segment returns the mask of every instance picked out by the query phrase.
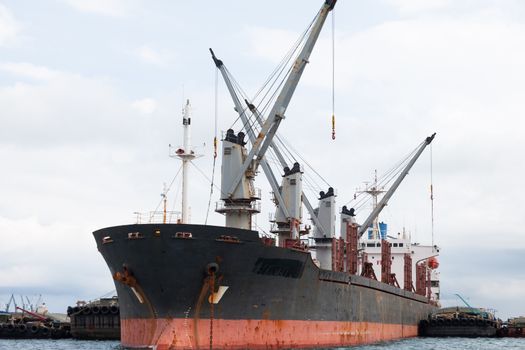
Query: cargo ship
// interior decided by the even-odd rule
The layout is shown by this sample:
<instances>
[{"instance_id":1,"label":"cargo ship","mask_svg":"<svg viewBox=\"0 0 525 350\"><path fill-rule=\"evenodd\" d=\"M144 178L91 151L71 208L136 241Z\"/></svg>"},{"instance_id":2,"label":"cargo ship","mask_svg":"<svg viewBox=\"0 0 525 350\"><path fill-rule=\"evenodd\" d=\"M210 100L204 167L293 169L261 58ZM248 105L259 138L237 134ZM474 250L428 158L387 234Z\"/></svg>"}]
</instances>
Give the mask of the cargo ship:
<instances>
[{"instance_id":1,"label":"cargo ship","mask_svg":"<svg viewBox=\"0 0 525 350\"><path fill-rule=\"evenodd\" d=\"M361 225L357 225L355 210L344 205L340 213L340 230L336 232L336 194L333 188L320 192L315 209L303 191L305 169L298 162L288 163L275 139L277 131L327 16L336 4L336 0L326 0L300 41L289 69L281 69L286 74L280 83L268 85L279 88L269 110L259 109L254 102L240 96L229 71L211 50L213 61L223 77L245 129L236 133L230 128L222 139L221 195L215 211L225 216L225 227L190 223L188 211L188 165L196 156L190 142L191 109L188 101L183 111L184 144L174 154L182 160L182 213L175 223L171 223L164 204L161 222L147 222L104 228L94 232L97 248L105 260L114 279L120 305L121 343L126 348L178 349L274 349L331 347L355 345L417 336L419 323L436 308L438 293L433 292L432 275L436 267L430 259L437 255L435 246L423 257L413 261L418 246L407 246L386 236L367 236L370 229L377 231L377 217L424 149L432 142L434 135L424 139L397 178ZM260 212L261 192L254 187L254 180L260 166L272 188L275 207L270 234L254 230L253 216ZM280 163L280 174L276 175L266 158L269 149ZM392 272L392 249L398 253L403 273ZM303 206L308 212L313 225L305 225Z\"/></svg>"}]
</instances>

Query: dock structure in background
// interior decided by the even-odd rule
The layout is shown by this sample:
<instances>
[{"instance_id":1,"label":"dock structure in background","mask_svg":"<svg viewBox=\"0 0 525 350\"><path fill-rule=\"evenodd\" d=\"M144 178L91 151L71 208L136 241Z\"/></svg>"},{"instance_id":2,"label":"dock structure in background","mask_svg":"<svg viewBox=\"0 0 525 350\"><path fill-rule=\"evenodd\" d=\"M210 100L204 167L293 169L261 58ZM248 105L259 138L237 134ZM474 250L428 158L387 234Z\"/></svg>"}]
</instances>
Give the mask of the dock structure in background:
<instances>
[{"instance_id":1,"label":"dock structure in background","mask_svg":"<svg viewBox=\"0 0 525 350\"><path fill-rule=\"evenodd\" d=\"M111 298L103 298L90 303L78 302L76 306L72 307L68 307L67 313L71 321L71 334L74 339L97 340L120 340L120 310L117 297Z\"/></svg>"}]
</instances>

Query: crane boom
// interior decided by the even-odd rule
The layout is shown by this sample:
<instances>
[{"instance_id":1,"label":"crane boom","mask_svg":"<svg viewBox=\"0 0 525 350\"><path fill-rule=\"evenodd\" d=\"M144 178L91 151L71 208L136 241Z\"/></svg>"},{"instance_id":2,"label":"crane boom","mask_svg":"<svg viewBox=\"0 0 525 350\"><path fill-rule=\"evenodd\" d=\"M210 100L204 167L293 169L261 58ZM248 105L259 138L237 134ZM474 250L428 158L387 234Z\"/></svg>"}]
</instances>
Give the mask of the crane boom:
<instances>
[{"instance_id":1,"label":"crane boom","mask_svg":"<svg viewBox=\"0 0 525 350\"><path fill-rule=\"evenodd\" d=\"M246 130L251 143L254 143L256 136L253 129L251 128L246 112L248 108L243 106L236 93L222 61L217 58L210 47L210 51L215 64L221 73L233 101L236 109L244 125L246 125ZM264 157L261 160L261 166L271 186L278 203L282 204L284 201L279 190L279 185L275 176L272 170ZM285 217L290 217L287 208L282 205L279 207ZM279 158L281 161L282 155L276 149ZM257 121L261 122L259 117ZM281 162L284 161L284 157Z\"/></svg>"},{"instance_id":2,"label":"crane boom","mask_svg":"<svg viewBox=\"0 0 525 350\"><path fill-rule=\"evenodd\" d=\"M359 228L358 233L358 237L361 237L364 233L387 204L389 200L397 189L421 154L424 150L432 141L437 133L435 133L428 137L427 137L421 146L416 153L412 158L396 180L390 188L385 194L382 199L374 209L372 212Z\"/></svg>"},{"instance_id":3,"label":"crane boom","mask_svg":"<svg viewBox=\"0 0 525 350\"><path fill-rule=\"evenodd\" d=\"M262 158L263 158L284 116L286 110L301 77L325 21L329 13L334 7L337 0L326 0L317 17L303 48L295 61L292 69L264 124L251 149L237 176L227 191L227 195L231 196L236 189L248 168L253 165L255 171ZM255 164L253 162L255 156Z\"/></svg>"},{"instance_id":4,"label":"crane boom","mask_svg":"<svg viewBox=\"0 0 525 350\"><path fill-rule=\"evenodd\" d=\"M455 294L467 307L472 308L472 307L461 295L457 294Z\"/></svg>"},{"instance_id":5,"label":"crane boom","mask_svg":"<svg viewBox=\"0 0 525 350\"><path fill-rule=\"evenodd\" d=\"M471 313L472 312L476 314L483 315L487 315L487 313L486 312L482 312L480 309L472 307L461 295L457 294L455 294L467 307L471 309ZM483 317L487 317L489 316L485 316Z\"/></svg>"},{"instance_id":6,"label":"crane boom","mask_svg":"<svg viewBox=\"0 0 525 350\"><path fill-rule=\"evenodd\" d=\"M18 306L15 299L14 294L11 294L10 298L6 306L5 312L9 312L11 304L13 304L15 308L15 313L16 311L16 307L18 307Z\"/></svg>"},{"instance_id":7,"label":"crane boom","mask_svg":"<svg viewBox=\"0 0 525 350\"><path fill-rule=\"evenodd\" d=\"M43 316L33 312L27 310L23 308L17 306L16 309L28 314L40 320L40 321L44 321L47 320L47 317Z\"/></svg>"}]
</instances>

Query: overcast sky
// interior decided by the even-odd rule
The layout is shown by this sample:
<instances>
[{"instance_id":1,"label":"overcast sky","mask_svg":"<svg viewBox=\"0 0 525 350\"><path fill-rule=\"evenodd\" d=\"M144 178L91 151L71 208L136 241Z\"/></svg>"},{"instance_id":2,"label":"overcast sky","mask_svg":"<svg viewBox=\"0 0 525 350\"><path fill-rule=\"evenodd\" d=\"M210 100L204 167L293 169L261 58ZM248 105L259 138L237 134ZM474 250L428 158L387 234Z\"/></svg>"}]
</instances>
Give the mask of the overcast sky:
<instances>
[{"instance_id":1,"label":"overcast sky","mask_svg":"<svg viewBox=\"0 0 525 350\"><path fill-rule=\"evenodd\" d=\"M12 293L32 297L41 293L53 311L59 312L80 299L91 300L113 290L113 281L90 233L99 228L134 222L133 212L155 210L164 183L169 183L181 165L168 157L168 144L181 145L181 107L187 97L193 104L193 139L205 156L194 162L204 173L211 174L214 113L215 68L207 50L211 46L250 96L254 94L320 8L321 0L205 1L83 0L28 1L0 0L0 235L0 308ZM443 249L440 261L443 304L458 304L457 292L474 305L497 309L502 318L525 313L522 296L525 289L524 189L522 185L525 120L525 2L517 0L339 0L335 10L336 114L336 141L331 141L331 21L330 17L281 126L280 133L337 190L340 207L352 198L356 188L372 178L375 169L384 173L433 132L438 132L432 148L435 203L435 242ZM419 243L431 243L430 200L430 152L425 152L381 216L393 231L408 230ZM193 167L191 192L192 222L204 223L210 184ZM219 130L227 130L236 118L230 99L221 81L218 100ZM263 189L263 212L256 221L267 231L267 214L272 210L266 181L261 174L257 185ZM208 223L223 224L223 217L212 212ZM176 185L170 193L170 206L178 199ZM361 210L358 219L365 220L366 210Z\"/></svg>"}]
</instances>

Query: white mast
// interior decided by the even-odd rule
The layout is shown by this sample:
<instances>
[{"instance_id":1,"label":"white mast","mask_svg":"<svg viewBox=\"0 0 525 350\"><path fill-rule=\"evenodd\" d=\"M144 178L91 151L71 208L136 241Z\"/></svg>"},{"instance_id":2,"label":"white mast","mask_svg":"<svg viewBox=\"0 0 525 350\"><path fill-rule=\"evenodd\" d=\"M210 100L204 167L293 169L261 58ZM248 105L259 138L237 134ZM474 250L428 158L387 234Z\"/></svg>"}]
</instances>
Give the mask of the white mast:
<instances>
[{"instance_id":1,"label":"white mast","mask_svg":"<svg viewBox=\"0 0 525 350\"><path fill-rule=\"evenodd\" d=\"M183 116L183 147L177 149L174 156L182 160L182 206L181 210L182 212L181 223L188 224L190 220L189 218L188 197L188 175L189 167L188 169L189 162L196 158L195 152L193 150L191 144L191 106L188 98L182 112Z\"/></svg>"},{"instance_id":2,"label":"white mast","mask_svg":"<svg viewBox=\"0 0 525 350\"><path fill-rule=\"evenodd\" d=\"M182 158L183 166L182 170L183 174L182 187L182 223L189 223L188 212L187 189L188 163L193 157L193 153L191 149L191 131L190 127L191 121L191 105L188 99L183 113L183 127L184 131L183 142L183 147L186 155Z\"/></svg>"},{"instance_id":3,"label":"white mast","mask_svg":"<svg viewBox=\"0 0 525 350\"><path fill-rule=\"evenodd\" d=\"M373 200L373 210L377 209L378 203L378 196L385 192L382 187L380 189L378 185L377 170L375 170L374 177L374 182L373 186L368 188L364 191L363 192L367 193L372 196ZM379 218L380 217L376 216L373 221L372 228L372 233L373 231L372 238L375 239L380 239L381 237L379 226Z\"/></svg>"}]
</instances>

